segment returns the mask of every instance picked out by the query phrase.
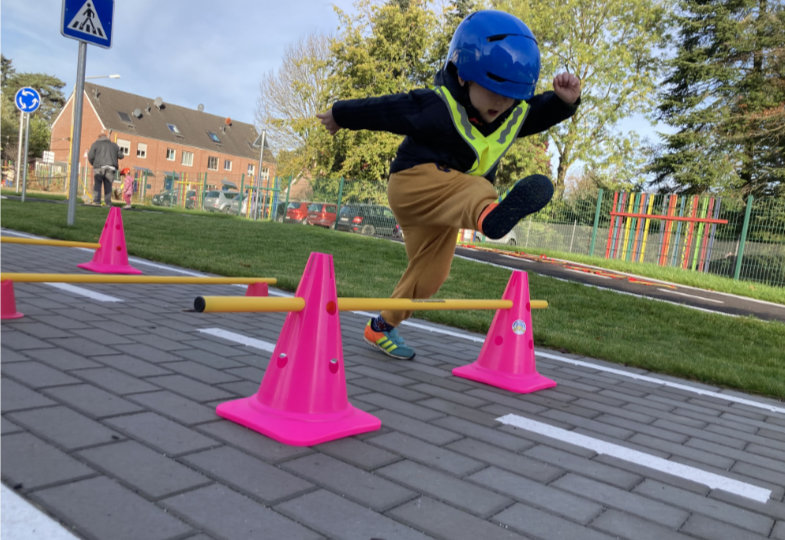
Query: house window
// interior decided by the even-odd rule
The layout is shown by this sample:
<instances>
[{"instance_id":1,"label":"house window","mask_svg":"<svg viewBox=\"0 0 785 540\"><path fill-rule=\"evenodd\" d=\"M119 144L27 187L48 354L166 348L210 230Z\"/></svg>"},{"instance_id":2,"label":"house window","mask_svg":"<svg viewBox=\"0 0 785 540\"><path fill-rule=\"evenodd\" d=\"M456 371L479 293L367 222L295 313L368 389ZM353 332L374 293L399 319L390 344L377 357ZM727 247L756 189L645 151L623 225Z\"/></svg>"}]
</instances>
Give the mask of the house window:
<instances>
[{"instance_id":1,"label":"house window","mask_svg":"<svg viewBox=\"0 0 785 540\"><path fill-rule=\"evenodd\" d=\"M266 180L265 181L269 179L269 169L267 168L263 168L261 174L262 179Z\"/></svg>"},{"instance_id":2,"label":"house window","mask_svg":"<svg viewBox=\"0 0 785 540\"><path fill-rule=\"evenodd\" d=\"M193 164L193 159L194 155L193 152L183 151L182 152L182 157L181 164L185 166L192 166Z\"/></svg>"},{"instance_id":3,"label":"house window","mask_svg":"<svg viewBox=\"0 0 785 540\"><path fill-rule=\"evenodd\" d=\"M121 139L118 138L116 142L122 152L124 156L128 156L130 153L130 141Z\"/></svg>"},{"instance_id":4,"label":"house window","mask_svg":"<svg viewBox=\"0 0 785 540\"><path fill-rule=\"evenodd\" d=\"M167 126L172 133L176 135L180 135L180 132L178 128L175 124L167 124Z\"/></svg>"},{"instance_id":5,"label":"house window","mask_svg":"<svg viewBox=\"0 0 785 540\"><path fill-rule=\"evenodd\" d=\"M132 121L130 117L127 113L122 111L118 111L118 114L121 119L122 120L127 123L132 123Z\"/></svg>"},{"instance_id":6,"label":"house window","mask_svg":"<svg viewBox=\"0 0 785 540\"><path fill-rule=\"evenodd\" d=\"M232 169L232 161L227 159L228 160L224 160L224 167L223 167L225 171L231 171Z\"/></svg>"},{"instance_id":7,"label":"house window","mask_svg":"<svg viewBox=\"0 0 785 540\"><path fill-rule=\"evenodd\" d=\"M251 176L253 176L255 171L255 165L253 164L248 164L247 170L247 174Z\"/></svg>"},{"instance_id":8,"label":"house window","mask_svg":"<svg viewBox=\"0 0 785 540\"><path fill-rule=\"evenodd\" d=\"M171 148L167 148L166 151L166 159L170 161L174 161L176 158L176 153L175 149Z\"/></svg>"},{"instance_id":9,"label":"house window","mask_svg":"<svg viewBox=\"0 0 785 540\"><path fill-rule=\"evenodd\" d=\"M214 156L208 156L207 167L210 170L218 170L218 158Z\"/></svg>"},{"instance_id":10,"label":"house window","mask_svg":"<svg viewBox=\"0 0 785 540\"><path fill-rule=\"evenodd\" d=\"M147 148L147 147L146 143L138 143L137 146L137 151L136 156L139 158L146 158Z\"/></svg>"},{"instance_id":11,"label":"house window","mask_svg":"<svg viewBox=\"0 0 785 540\"><path fill-rule=\"evenodd\" d=\"M213 132L209 131L207 133L209 138L214 142L216 143L220 143L221 142L220 138Z\"/></svg>"}]
</instances>

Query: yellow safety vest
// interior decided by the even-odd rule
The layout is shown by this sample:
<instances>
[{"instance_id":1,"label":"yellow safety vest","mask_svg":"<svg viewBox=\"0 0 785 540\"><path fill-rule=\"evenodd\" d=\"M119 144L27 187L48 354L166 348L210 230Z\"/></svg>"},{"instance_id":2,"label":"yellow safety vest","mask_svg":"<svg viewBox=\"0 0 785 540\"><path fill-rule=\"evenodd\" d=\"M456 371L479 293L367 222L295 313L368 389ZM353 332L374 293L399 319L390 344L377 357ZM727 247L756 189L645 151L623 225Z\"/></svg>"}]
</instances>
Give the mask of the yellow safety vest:
<instances>
[{"instance_id":1,"label":"yellow safety vest","mask_svg":"<svg viewBox=\"0 0 785 540\"><path fill-rule=\"evenodd\" d=\"M447 88L443 86L439 86L434 89L447 106L456 129L461 136L474 151L476 158L473 165L466 173L476 175L483 176L493 169L498 162L509 149L517 137L525 119L528 109L528 103L522 102L513 108L512 112L496 131L487 136L483 135L470 121L465 108L455 100Z\"/></svg>"}]
</instances>

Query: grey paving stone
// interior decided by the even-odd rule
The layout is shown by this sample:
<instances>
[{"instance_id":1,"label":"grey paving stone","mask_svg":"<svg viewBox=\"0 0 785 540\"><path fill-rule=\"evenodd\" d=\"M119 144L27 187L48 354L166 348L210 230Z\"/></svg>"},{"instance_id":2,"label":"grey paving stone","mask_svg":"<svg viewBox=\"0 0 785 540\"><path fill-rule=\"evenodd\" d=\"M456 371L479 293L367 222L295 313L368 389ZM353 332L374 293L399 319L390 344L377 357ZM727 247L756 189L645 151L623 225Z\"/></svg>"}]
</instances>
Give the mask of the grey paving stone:
<instances>
[{"instance_id":1,"label":"grey paving stone","mask_svg":"<svg viewBox=\"0 0 785 540\"><path fill-rule=\"evenodd\" d=\"M384 394L372 393L367 393L362 396L363 401L367 403L371 403L381 408L398 413L424 422L428 422L436 418L445 417L444 413L434 410L428 407L424 407L417 403L412 403L408 401Z\"/></svg>"},{"instance_id":2,"label":"grey paving stone","mask_svg":"<svg viewBox=\"0 0 785 540\"><path fill-rule=\"evenodd\" d=\"M29 357L40 361L52 367L65 371L89 368L100 367L100 364L84 357L84 356L60 349L56 348L48 348L44 349L35 349L24 351ZM3 362L7 361L5 357L6 353L4 349L3 354Z\"/></svg>"},{"instance_id":3,"label":"grey paving stone","mask_svg":"<svg viewBox=\"0 0 785 540\"><path fill-rule=\"evenodd\" d=\"M630 489L642 481L642 476L606 465L595 460L585 458L545 445L537 445L523 452L525 455L557 466L562 469L580 473L585 476L599 480L624 489Z\"/></svg>"},{"instance_id":4,"label":"grey paving stone","mask_svg":"<svg viewBox=\"0 0 785 540\"><path fill-rule=\"evenodd\" d=\"M32 388L37 389L54 386L76 383L80 381L57 369L50 367L43 363L32 361L24 362L2 363L2 371L4 376L9 376L19 381Z\"/></svg>"},{"instance_id":5,"label":"grey paving stone","mask_svg":"<svg viewBox=\"0 0 785 540\"><path fill-rule=\"evenodd\" d=\"M642 496L572 473L568 473L554 482L552 486L577 494L591 493L592 499L600 502L605 505L634 514L673 529L677 529L688 517L688 513L675 504L664 504Z\"/></svg>"},{"instance_id":6,"label":"grey paving stone","mask_svg":"<svg viewBox=\"0 0 785 540\"><path fill-rule=\"evenodd\" d=\"M290 498L300 493L314 489L313 479L306 481L302 479L265 462L233 448L222 446L222 447L194 453L183 456L182 461L195 467L219 481L228 485L238 491L269 504Z\"/></svg>"},{"instance_id":7,"label":"grey paving stone","mask_svg":"<svg viewBox=\"0 0 785 540\"><path fill-rule=\"evenodd\" d=\"M172 371L182 374L207 384L212 385L236 381L237 377L231 375L223 371L211 368L200 363L191 361L179 361L175 362L168 362L160 365Z\"/></svg>"},{"instance_id":8,"label":"grey paving stone","mask_svg":"<svg viewBox=\"0 0 785 540\"><path fill-rule=\"evenodd\" d=\"M269 463L276 463L314 452L310 448L285 445L257 432L225 419L220 419L211 423L199 425L196 430L240 449Z\"/></svg>"},{"instance_id":9,"label":"grey paving stone","mask_svg":"<svg viewBox=\"0 0 785 540\"><path fill-rule=\"evenodd\" d=\"M496 426L495 415L490 413L483 409L478 410L438 398L422 399L419 404L426 407L432 408L445 414L462 418L468 421L489 427Z\"/></svg>"},{"instance_id":10,"label":"grey paving stone","mask_svg":"<svg viewBox=\"0 0 785 540\"><path fill-rule=\"evenodd\" d=\"M75 409L82 413L95 419L141 411L141 407L121 397L89 384L75 384L66 386L44 389L43 393L50 397Z\"/></svg>"},{"instance_id":11,"label":"grey paving stone","mask_svg":"<svg viewBox=\"0 0 785 540\"><path fill-rule=\"evenodd\" d=\"M431 538L460 539L509 540L519 539L523 537L520 533L494 523L473 516L429 497L420 497L415 500L391 510L388 515L426 533Z\"/></svg>"},{"instance_id":12,"label":"grey paving stone","mask_svg":"<svg viewBox=\"0 0 785 540\"><path fill-rule=\"evenodd\" d=\"M477 470L485 466L482 462L439 447L401 433L395 432L370 437L369 442L413 460L435 468L461 476Z\"/></svg>"},{"instance_id":13,"label":"grey paving stone","mask_svg":"<svg viewBox=\"0 0 785 540\"><path fill-rule=\"evenodd\" d=\"M166 390L135 394L128 396L128 399L173 420L181 422L187 425L191 425L211 421L217 418L214 408L206 406L177 394Z\"/></svg>"},{"instance_id":14,"label":"grey paving stone","mask_svg":"<svg viewBox=\"0 0 785 540\"><path fill-rule=\"evenodd\" d=\"M126 434L130 437L145 442L151 446L167 454L177 455L216 446L218 442L195 431L152 412L143 412L135 414L107 419L105 423Z\"/></svg>"},{"instance_id":15,"label":"grey paving stone","mask_svg":"<svg viewBox=\"0 0 785 540\"><path fill-rule=\"evenodd\" d=\"M773 519L763 515L719 501L710 497L706 497L669 486L653 480L646 480L633 490L636 493L677 506L694 514L701 514L714 520L730 524L760 534L765 535L769 533L773 525Z\"/></svg>"},{"instance_id":16,"label":"grey paving stone","mask_svg":"<svg viewBox=\"0 0 785 540\"><path fill-rule=\"evenodd\" d=\"M731 523L718 521L702 515L692 515L683 526L681 530L686 533L700 538L704 538L714 540L759 540L766 537L766 535L757 534L735 526Z\"/></svg>"},{"instance_id":17,"label":"grey paving stone","mask_svg":"<svg viewBox=\"0 0 785 540\"><path fill-rule=\"evenodd\" d=\"M348 437L320 444L319 451L324 454L328 455L361 469L369 471L400 460L401 458L396 454L374 446L367 443L356 437Z\"/></svg>"},{"instance_id":18,"label":"grey paving stone","mask_svg":"<svg viewBox=\"0 0 785 540\"><path fill-rule=\"evenodd\" d=\"M581 524L587 524L603 510L602 504L594 501L591 493L586 493L574 495L566 491L554 488L495 467L490 467L468 477L467 480L505 494L515 501L538 507Z\"/></svg>"},{"instance_id":19,"label":"grey paving stone","mask_svg":"<svg viewBox=\"0 0 785 540\"><path fill-rule=\"evenodd\" d=\"M613 509L609 509L603 513L591 523L591 527L608 533L617 538L633 538L637 540L676 540L694 538L690 535L686 535L639 517Z\"/></svg>"},{"instance_id":20,"label":"grey paving stone","mask_svg":"<svg viewBox=\"0 0 785 540\"><path fill-rule=\"evenodd\" d=\"M125 354L119 354L107 356L95 356L94 360L105 366L107 366L136 377L140 378L172 374L170 370Z\"/></svg>"},{"instance_id":21,"label":"grey paving stone","mask_svg":"<svg viewBox=\"0 0 785 540\"><path fill-rule=\"evenodd\" d=\"M34 499L43 503L67 524L74 526L81 535L91 538L121 540L138 540L142 538L148 540L167 539L186 534L193 530L190 526L109 478L97 477L42 490L35 493Z\"/></svg>"},{"instance_id":22,"label":"grey paving stone","mask_svg":"<svg viewBox=\"0 0 785 540\"><path fill-rule=\"evenodd\" d=\"M161 501L169 510L196 524L210 535L227 540L247 540L253 538L276 538L291 540L304 540L322 538L319 534L244 496L222 485L211 485L174 496Z\"/></svg>"},{"instance_id":23,"label":"grey paving stone","mask_svg":"<svg viewBox=\"0 0 785 540\"><path fill-rule=\"evenodd\" d=\"M53 346L65 349L74 353L90 357L102 355L116 354L116 350L106 346L99 342L95 342L89 339L78 337L70 337L66 338L55 338L48 341Z\"/></svg>"},{"instance_id":24,"label":"grey paving stone","mask_svg":"<svg viewBox=\"0 0 785 540\"><path fill-rule=\"evenodd\" d=\"M424 494L448 503L478 516L486 517L499 511L513 502L510 498L497 493L495 488L489 489L411 461L406 460L378 469L377 474Z\"/></svg>"},{"instance_id":25,"label":"grey paving stone","mask_svg":"<svg viewBox=\"0 0 785 540\"><path fill-rule=\"evenodd\" d=\"M143 391L157 390L162 387L184 396L185 397L202 403L213 400L224 399L231 399L237 397L226 391L181 375L167 375L169 376L151 377L145 380L151 383L157 385L157 387L151 387Z\"/></svg>"},{"instance_id":26,"label":"grey paving stone","mask_svg":"<svg viewBox=\"0 0 785 540\"><path fill-rule=\"evenodd\" d=\"M211 483L210 479L188 467L161 453L153 450L135 441L124 441L79 451L78 455L106 474L119 479L147 497L156 499Z\"/></svg>"},{"instance_id":27,"label":"grey paving stone","mask_svg":"<svg viewBox=\"0 0 785 540\"><path fill-rule=\"evenodd\" d=\"M319 490L277 505L276 510L304 524L328 538L352 540L367 540L373 538L393 538L397 540L420 539L428 539L426 535L362 506L323 490Z\"/></svg>"},{"instance_id":28,"label":"grey paving stone","mask_svg":"<svg viewBox=\"0 0 785 540\"><path fill-rule=\"evenodd\" d=\"M482 440L490 444L512 451L518 451L532 447L534 443L517 436L506 433L497 429L481 426L465 420L449 416L445 416L434 421L433 423L440 426L476 439Z\"/></svg>"},{"instance_id":29,"label":"grey paving stone","mask_svg":"<svg viewBox=\"0 0 785 540\"><path fill-rule=\"evenodd\" d=\"M778 540L785 540L785 521L777 521L772 531L771 538Z\"/></svg>"},{"instance_id":30,"label":"grey paving stone","mask_svg":"<svg viewBox=\"0 0 785 540\"><path fill-rule=\"evenodd\" d=\"M443 445L461 438L461 434L452 431L437 427L430 423L421 421L405 415L399 414L395 412L382 409L376 412L376 416L381 420L383 424L397 431L409 435L436 445Z\"/></svg>"},{"instance_id":31,"label":"grey paving stone","mask_svg":"<svg viewBox=\"0 0 785 540\"><path fill-rule=\"evenodd\" d=\"M52 445L28 433L20 432L9 434L4 432L0 443L2 443L2 472L3 480L13 488L27 491L46 486L96 475L95 471Z\"/></svg>"},{"instance_id":32,"label":"grey paving stone","mask_svg":"<svg viewBox=\"0 0 785 540\"><path fill-rule=\"evenodd\" d=\"M72 374L92 383L108 391L121 395L125 395L138 392L145 392L161 389L154 385L112 368L97 368L80 370L71 372Z\"/></svg>"},{"instance_id":33,"label":"grey paving stone","mask_svg":"<svg viewBox=\"0 0 785 540\"><path fill-rule=\"evenodd\" d=\"M55 405L56 403L42 394L26 386L8 378L0 378L0 407L4 414L10 412L51 405Z\"/></svg>"},{"instance_id":34,"label":"grey paving stone","mask_svg":"<svg viewBox=\"0 0 785 540\"><path fill-rule=\"evenodd\" d=\"M15 424L9 420L4 417L0 421L0 432L3 435L15 433L20 432L24 432L24 428Z\"/></svg>"},{"instance_id":35,"label":"grey paving stone","mask_svg":"<svg viewBox=\"0 0 785 540\"><path fill-rule=\"evenodd\" d=\"M648 449L647 452L652 453L652 450L658 450L669 456L668 459L672 461L691 462L703 467L709 466L722 470L728 470L733 464L733 460L711 452L701 450L680 444L673 443L669 441L665 441L645 434L640 433L634 435L626 442L639 447Z\"/></svg>"},{"instance_id":36,"label":"grey paving stone","mask_svg":"<svg viewBox=\"0 0 785 540\"><path fill-rule=\"evenodd\" d=\"M528 538L535 538L545 540L610 540L616 538L625 538L625 536L612 536L598 531L543 510L522 504L517 503L492 517L507 527L518 530Z\"/></svg>"},{"instance_id":37,"label":"grey paving stone","mask_svg":"<svg viewBox=\"0 0 785 540\"><path fill-rule=\"evenodd\" d=\"M468 456L476 458L500 468L509 470L515 473L546 484L565 473L563 469L549 464L543 461L511 452L472 438L464 438L446 446L450 449Z\"/></svg>"},{"instance_id":38,"label":"grey paving stone","mask_svg":"<svg viewBox=\"0 0 785 540\"><path fill-rule=\"evenodd\" d=\"M415 493L383 478L351 466L332 457L319 454L311 454L287 462L280 465L285 469L310 480L332 492L343 496L365 506L381 512L413 498Z\"/></svg>"},{"instance_id":39,"label":"grey paving stone","mask_svg":"<svg viewBox=\"0 0 785 540\"><path fill-rule=\"evenodd\" d=\"M8 416L10 420L22 425L45 440L53 442L63 448L70 450L113 441L121 438L121 434L69 408L62 406L54 406L12 413Z\"/></svg>"}]
</instances>

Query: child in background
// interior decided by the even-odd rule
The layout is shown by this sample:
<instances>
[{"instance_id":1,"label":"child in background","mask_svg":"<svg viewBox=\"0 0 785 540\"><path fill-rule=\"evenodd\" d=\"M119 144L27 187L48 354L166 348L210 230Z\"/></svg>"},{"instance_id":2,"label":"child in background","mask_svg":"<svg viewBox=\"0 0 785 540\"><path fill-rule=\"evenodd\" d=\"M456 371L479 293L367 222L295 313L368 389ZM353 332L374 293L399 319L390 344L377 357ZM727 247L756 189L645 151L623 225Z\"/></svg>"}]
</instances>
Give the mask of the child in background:
<instances>
[{"instance_id":1,"label":"child in background","mask_svg":"<svg viewBox=\"0 0 785 540\"><path fill-rule=\"evenodd\" d=\"M134 181L130 168L126 167L121 172L121 176L123 179L123 185L122 189L123 197L125 204L124 209L128 209L132 208L131 203L131 198L133 194L134 188Z\"/></svg>"},{"instance_id":2,"label":"child in background","mask_svg":"<svg viewBox=\"0 0 785 540\"><path fill-rule=\"evenodd\" d=\"M553 196L553 186L547 177L535 174L520 180L501 197L493 186L497 165L516 138L542 132L573 115L579 103L581 80L569 73L558 74L553 81L553 91L534 94L540 71L540 57L537 41L527 26L517 18L501 11L485 10L468 15L455 30L444 67L437 73L434 88L378 97L337 101L329 111L316 115L333 136L340 128L377 130L406 135L389 170L388 200L404 235L408 264L391 297L425 299L435 294L448 277L460 228L475 229L494 239L500 238L510 231L519 220L545 206ZM384 311L365 325L364 340L393 358L410 360L416 354L397 333L397 327L412 311Z\"/></svg>"}]
</instances>

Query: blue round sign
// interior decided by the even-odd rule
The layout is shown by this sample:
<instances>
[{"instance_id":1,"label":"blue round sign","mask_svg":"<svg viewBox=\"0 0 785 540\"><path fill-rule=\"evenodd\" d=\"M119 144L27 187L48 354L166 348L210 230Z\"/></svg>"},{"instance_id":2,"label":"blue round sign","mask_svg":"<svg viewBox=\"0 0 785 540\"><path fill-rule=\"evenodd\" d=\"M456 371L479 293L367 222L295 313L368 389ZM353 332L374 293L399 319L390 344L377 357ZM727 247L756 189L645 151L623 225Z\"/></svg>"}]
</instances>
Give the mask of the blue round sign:
<instances>
[{"instance_id":1,"label":"blue round sign","mask_svg":"<svg viewBox=\"0 0 785 540\"><path fill-rule=\"evenodd\" d=\"M35 89L28 87L23 87L18 90L15 96L15 104L20 111L28 113L32 113L38 109L41 101L39 93Z\"/></svg>"}]
</instances>

